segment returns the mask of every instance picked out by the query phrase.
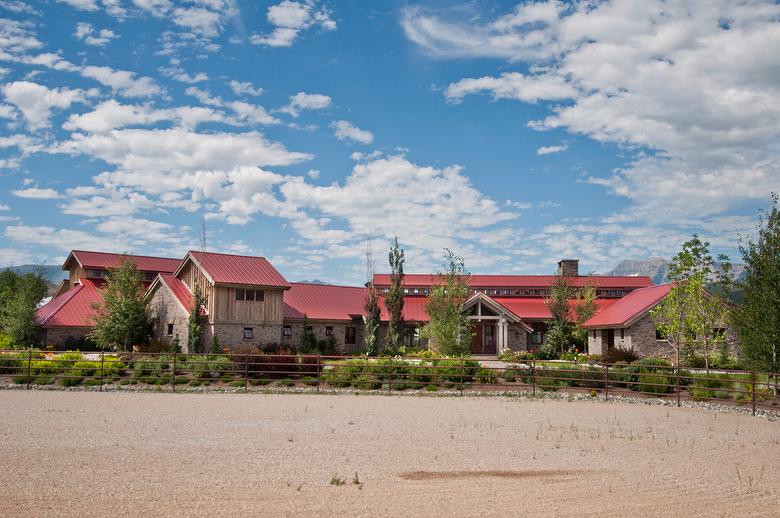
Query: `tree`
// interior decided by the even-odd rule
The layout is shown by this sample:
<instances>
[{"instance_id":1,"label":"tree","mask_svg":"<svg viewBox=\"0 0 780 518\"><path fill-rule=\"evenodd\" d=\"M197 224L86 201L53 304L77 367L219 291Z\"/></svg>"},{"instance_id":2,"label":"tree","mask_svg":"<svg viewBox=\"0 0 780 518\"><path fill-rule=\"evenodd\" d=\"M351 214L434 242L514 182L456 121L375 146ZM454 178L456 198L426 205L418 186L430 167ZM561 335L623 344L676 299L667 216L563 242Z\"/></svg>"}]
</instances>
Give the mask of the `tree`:
<instances>
[{"instance_id":1,"label":"tree","mask_svg":"<svg viewBox=\"0 0 780 518\"><path fill-rule=\"evenodd\" d=\"M205 307L206 299L199 285L196 283L193 295L193 307L190 313L188 321L188 353L197 353L201 352L201 347L203 335L202 310Z\"/></svg>"},{"instance_id":2,"label":"tree","mask_svg":"<svg viewBox=\"0 0 780 518\"><path fill-rule=\"evenodd\" d=\"M95 304L94 327L90 334L91 338L99 348L128 351L134 345L148 344L152 331L148 308L148 301L144 298L145 290L142 281L142 274L137 269L132 258L126 258L119 267L109 271L104 285L101 289L102 301Z\"/></svg>"},{"instance_id":3,"label":"tree","mask_svg":"<svg viewBox=\"0 0 780 518\"><path fill-rule=\"evenodd\" d=\"M40 343L40 329L37 318L37 309L40 302L46 295L48 289L40 267L34 271L22 275L10 269L0 272L0 330L14 346L28 347Z\"/></svg>"},{"instance_id":4,"label":"tree","mask_svg":"<svg viewBox=\"0 0 780 518\"><path fill-rule=\"evenodd\" d=\"M219 340L216 334L214 334L211 339L210 352L212 354L220 354L223 352L220 345Z\"/></svg>"},{"instance_id":5,"label":"tree","mask_svg":"<svg viewBox=\"0 0 780 518\"><path fill-rule=\"evenodd\" d=\"M381 312L376 294L375 288L370 284L368 288L368 292L365 305L365 316L364 351L367 356L376 356L378 353L378 333L381 317Z\"/></svg>"},{"instance_id":6,"label":"tree","mask_svg":"<svg viewBox=\"0 0 780 518\"><path fill-rule=\"evenodd\" d=\"M384 297L386 307L389 314L389 320L386 333L386 341L385 348L392 354L398 353L403 343L403 310L404 302L402 285L404 276L404 251L399 246L398 239L396 236L394 244L389 253L389 263L391 270L391 281L390 286Z\"/></svg>"},{"instance_id":7,"label":"tree","mask_svg":"<svg viewBox=\"0 0 780 518\"><path fill-rule=\"evenodd\" d=\"M575 324L573 334L573 338L578 344L582 350L585 350L588 342L588 332L583 326L584 323L594 316L597 310L596 302L597 294L594 284L589 280L587 285L577 292L577 303L575 307Z\"/></svg>"},{"instance_id":8,"label":"tree","mask_svg":"<svg viewBox=\"0 0 780 518\"><path fill-rule=\"evenodd\" d=\"M306 314L304 314L303 331L301 338L299 350L303 353L311 353L316 351L318 346L316 336Z\"/></svg>"},{"instance_id":9,"label":"tree","mask_svg":"<svg viewBox=\"0 0 780 518\"><path fill-rule=\"evenodd\" d=\"M725 327L729 320L730 308L723 295L727 288L726 275L730 275L731 267L727 257L720 255L717 262L713 260L709 250L709 243L694 235L691 239L683 244L680 252L673 257L668 269L668 277L674 284L665 298L651 313L660 334L668 341L675 351L678 366L681 352L692 357L702 357L707 371L717 345L725 340ZM710 292L708 286L714 277L718 277L715 288Z\"/></svg>"},{"instance_id":10,"label":"tree","mask_svg":"<svg viewBox=\"0 0 780 518\"><path fill-rule=\"evenodd\" d=\"M777 194L772 194L772 210L760 212L755 237L740 243L740 250L745 266L745 276L741 284L743 295L742 303L735 311L734 319L739 336L743 355L752 368L770 372L780 372L780 288L780 212ZM777 394L777 379L775 378L774 389Z\"/></svg>"},{"instance_id":11,"label":"tree","mask_svg":"<svg viewBox=\"0 0 780 518\"><path fill-rule=\"evenodd\" d=\"M554 281L550 288L546 303L552 318L541 349L542 354L549 358L555 358L565 351L566 347L572 345L575 317L570 301L574 298L574 291L565 275L559 273L555 277Z\"/></svg>"},{"instance_id":12,"label":"tree","mask_svg":"<svg viewBox=\"0 0 780 518\"><path fill-rule=\"evenodd\" d=\"M429 320L421 332L421 336L431 340L432 348L440 354L448 356L465 356L469 354L471 338L470 321L464 311L463 306L469 296L469 281L470 275L466 269L463 258L456 255L449 249L445 249L444 258L444 271L438 274L437 284L433 287L425 305Z\"/></svg>"}]
</instances>

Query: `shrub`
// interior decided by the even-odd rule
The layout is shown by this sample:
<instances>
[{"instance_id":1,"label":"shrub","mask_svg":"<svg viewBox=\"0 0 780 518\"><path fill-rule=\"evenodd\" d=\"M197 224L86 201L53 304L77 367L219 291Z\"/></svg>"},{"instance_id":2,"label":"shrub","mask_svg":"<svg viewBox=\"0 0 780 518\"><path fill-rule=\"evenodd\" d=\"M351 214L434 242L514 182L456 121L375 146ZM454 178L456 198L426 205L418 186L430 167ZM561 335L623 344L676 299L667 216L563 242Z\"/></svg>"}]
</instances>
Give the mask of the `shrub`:
<instances>
[{"instance_id":1,"label":"shrub","mask_svg":"<svg viewBox=\"0 0 780 518\"><path fill-rule=\"evenodd\" d=\"M371 374L367 374L363 373L358 376L354 382L354 386L359 389L364 390L376 390L382 388L382 381L375 376Z\"/></svg>"},{"instance_id":2,"label":"shrub","mask_svg":"<svg viewBox=\"0 0 780 518\"><path fill-rule=\"evenodd\" d=\"M498 357L498 359L504 361L512 363L521 363L536 360L537 356L533 353L526 351L521 351L517 352L511 351L503 351Z\"/></svg>"},{"instance_id":3,"label":"shrub","mask_svg":"<svg viewBox=\"0 0 780 518\"><path fill-rule=\"evenodd\" d=\"M673 391L673 383L671 385L668 377L658 372L647 370L640 370L638 378L638 390L643 393L660 394L668 393Z\"/></svg>"},{"instance_id":4,"label":"shrub","mask_svg":"<svg viewBox=\"0 0 780 518\"><path fill-rule=\"evenodd\" d=\"M96 386L101 385L101 381L97 379L88 379L83 382L83 384L86 386Z\"/></svg>"},{"instance_id":5,"label":"shrub","mask_svg":"<svg viewBox=\"0 0 780 518\"><path fill-rule=\"evenodd\" d=\"M708 398L727 399L730 397L729 391L733 384L729 374L713 374L711 373L700 376L693 375L693 385L691 392L695 399L704 399Z\"/></svg>"},{"instance_id":6,"label":"shrub","mask_svg":"<svg viewBox=\"0 0 780 518\"><path fill-rule=\"evenodd\" d=\"M220 381L227 383L232 381L235 379L234 376L226 374L219 377Z\"/></svg>"},{"instance_id":7,"label":"shrub","mask_svg":"<svg viewBox=\"0 0 780 518\"><path fill-rule=\"evenodd\" d=\"M248 364L245 368L251 377L274 378L282 378L291 376L298 372L298 357L286 350L286 354L263 354L249 355L247 358ZM242 367L245 359L240 359Z\"/></svg>"},{"instance_id":8,"label":"shrub","mask_svg":"<svg viewBox=\"0 0 780 518\"><path fill-rule=\"evenodd\" d=\"M409 355L416 358L424 359L428 359L439 358L440 356L436 351L430 350L426 349L426 350L417 351Z\"/></svg>"},{"instance_id":9,"label":"shrub","mask_svg":"<svg viewBox=\"0 0 780 518\"><path fill-rule=\"evenodd\" d=\"M237 380L236 380L229 383L229 386L234 387L244 387L245 385L245 381Z\"/></svg>"},{"instance_id":10,"label":"shrub","mask_svg":"<svg viewBox=\"0 0 780 518\"><path fill-rule=\"evenodd\" d=\"M126 385L137 384L137 381L135 380L128 379L124 379L120 381L120 385L124 386Z\"/></svg>"},{"instance_id":11,"label":"shrub","mask_svg":"<svg viewBox=\"0 0 780 518\"><path fill-rule=\"evenodd\" d=\"M279 380L279 383L284 386L289 387L295 386L294 385L294 381L288 378L284 378L284 379Z\"/></svg>"},{"instance_id":12,"label":"shrub","mask_svg":"<svg viewBox=\"0 0 780 518\"><path fill-rule=\"evenodd\" d=\"M168 367L164 356L140 356L133 361L133 369L135 377L141 377L153 374L159 374Z\"/></svg>"},{"instance_id":13,"label":"shrub","mask_svg":"<svg viewBox=\"0 0 780 518\"><path fill-rule=\"evenodd\" d=\"M438 391L438 386L434 384L431 384L426 386L425 390L429 392Z\"/></svg>"},{"instance_id":14,"label":"shrub","mask_svg":"<svg viewBox=\"0 0 780 518\"><path fill-rule=\"evenodd\" d=\"M32 380L32 384L39 385L49 385L53 383L54 382L52 376L41 375L36 377Z\"/></svg>"},{"instance_id":15,"label":"shrub","mask_svg":"<svg viewBox=\"0 0 780 518\"><path fill-rule=\"evenodd\" d=\"M62 385L66 387L70 387L77 386L81 384L83 380L83 377L77 376L73 377L69 377L61 378L60 381Z\"/></svg>"},{"instance_id":16,"label":"shrub","mask_svg":"<svg viewBox=\"0 0 780 518\"><path fill-rule=\"evenodd\" d=\"M23 376L17 376L13 377L13 380L12 380L14 384L26 384L30 378L29 378L25 375L21 375Z\"/></svg>"},{"instance_id":17,"label":"shrub","mask_svg":"<svg viewBox=\"0 0 780 518\"><path fill-rule=\"evenodd\" d=\"M485 384L494 384L497 380L497 375L495 370L484 368L480 368L476 373L476 378L477 382Z\"/></svg>"},{"instance_id":18,"label":"shrub","mask_svg":"<svg viewBox=\"0 0 780 518\"><path fill-rule=\"evenodd\" d=\"M197 379L191 379L193 380L189 380L189 385L193 387L197 387L201 385L201 381Z\"/></svg>"},{"instance_id":19,"label":"shrub","mask_svg":"<svg viewBox=\"0 0 780 518\"><path fill-rule=\"evenodd\" d=\"M608 353L604 359L605 359L607 363L615 363L622 362L631 363L639 359L638 354L632 349L624 349L615 347L617 348L610 349Z\"/></svg>"},{"instance_id":20,"label":"shrub","mask_svg":"<svg viewBox=\"0 0 780 518\"><path fill-rule=\"evenodd\" d=\"M316 386L317 384L317 379L313 377L309 376L305 376L302 378L302 382L306 385L311 386Z\"/></svg>"},{"instance_id":21,"label":"shrub","mask_svg":"<svg viewBox=\"0 0 780 518\"><path fill-rule=\"evenodd\" d=\"M22 368L26 366L29 352L10 353L0 353L0 375L5 374L12 374L17 372L21 372ZM34 354L32 358L36 358Z\"/></svg>"},{"instance_id":22,"label":"shrub","mask_svg":"<svg viewBox=\"0 0 780 518\"><path fill-rule=\"evenodd\" d=\"M505 381L509 383L513 383L517 381L518 378L522 376L521 370L515 367L511 367L503 371L502 377Z\"/></svg>"}]
</instances>

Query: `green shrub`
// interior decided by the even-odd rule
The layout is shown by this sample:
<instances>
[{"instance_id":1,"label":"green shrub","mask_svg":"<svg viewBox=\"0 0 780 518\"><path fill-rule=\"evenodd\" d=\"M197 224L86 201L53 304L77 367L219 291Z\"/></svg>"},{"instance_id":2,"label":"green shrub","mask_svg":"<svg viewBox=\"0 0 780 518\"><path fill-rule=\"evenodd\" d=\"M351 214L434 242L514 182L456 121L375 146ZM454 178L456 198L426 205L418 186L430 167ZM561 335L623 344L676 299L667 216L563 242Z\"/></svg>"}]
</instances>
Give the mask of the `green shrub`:
<instances>
[{"instance_id":1,"label":"green shrub","mask_svg":"<svg viewBox=\"0 0 780 518\"><path fill-rule=\"evenodd\" d=\"M96 386L101 385L101 381L97 379L88 379L83 382L83 384L86 386Z\"/></svg>"},{"instance_id":2,"label":"green shrub","mask_svg":"<svg viewBox=\"0 0 780 518\"><path fill-rule=\"evenodd\" d=\"M631 363L639 359L638 354L632 349L624 349L615 347L617 348L610 349L608 353L604 359L605 359L607 363L616 363L620 362Z\"/></svg>"},{"instance_id":3,"label":"green shrub","mask_svg":"<svg viewBox=\"0 0 780 518\"><path fill-rule=\"evenodd\" d=\"M484 384L494 384L497 380L497 375L495 370L484 368L480 368L476 373L475 377L478 382Z\"/></svg>"},{"instance_id":4,"label":"green shrub","mask_svg":"<svg viewBox=\"0 0 780 518\"><path fill-rule=\"evenodd\" d=\"M733 384L729 374L714 374L713 373L701 375L693 375L693 385L691 389L691 393L695 399L715 398L720 399L728 399L730 396L728 390L730 390Z\"/></svg>"},{"instance_id":5,"label":"green shrub","mask_svg":"<svg viewBox=\"0 0 780 518\"><path fill-rule=\"evenodd\" d=\"M156 356L141 356L133 361L133 368L134 376L138 378L155 374L160 374L165 370L167 370L168 366L163 356L158 357Z\"/></svg>"},{"instance_id":6,"label":"green shrub","mask_svg":"<svg viewBox=\"0 0 780 518\"><path fill-rule=\"evenodd\" d=\"M250 382L253 386L264 385L266 385L270 383L270 379L251 379ZM203 383L208 385L208 382Z\"/></svg>"},{"instance_id":7,"label":"green shrub","mask_svg":"<svg viewBox=\"0 0 780 518\"><path fill-rule=\"evenodd\" d=\"M518 378L522 377L522 372L519 368L515 367L511 367L504 370L502 374L503 379L508 383L512 383L516 382Z\"/></svg>"},{"instance_id":8,"label":"green shrub","mask_svg":"<svg viewBox=\"0 0 780 518\"><path fill-rule=\"evenodd\" d=\"M43 375L41 375L36 377L32 380L32 384L39 385L48 385L53 384L54 380L51 376Z\"/></svg>"},{"instance_id":9,"label":"green shrub","mask_svg":"<svg viewBox=\"0 0 780 518\"><path fill-rule=\"evenodd\" d=\"M284 378L284 379L279 380L279 383L284 386L289 387L295 386L294 385L294 381L288 378Z\"/></svg>"},{"instance_id":10,"label":"green shrub","mask_svg":"<svg viewBox=\"0 0 780 518\"><path fill-rule=\"evenodd\" d=\"M521 363L531 361L538 359L537 355L533 353L526 351L503 351L498 357L498 359L504 361L512 363Z\"/></svg>"},{"instance_id":11,"label":"green shrub","mask_svg":"<svg viewBox=\"0 0 780 518\"><path fill-rule=\"evenodd\" d=\"M234 387L243 387L245 386L245 382L240 380L236 380L229 383L229 386Z\"/></svg>"},{"instance_id":12,"label":"green shrub","mask_svg":"<svg viewBox=\"0 0 780 518\"><path fill-rule=\"evenodd\" d=\"M227 383L232 381L235 379L234 376L228 375L226 374L219 377L220 381Z\"/></svg>"},{"instance_id":13,"label":"green shrub","mask_svg":"<svg viewBox=\"0 0 780 518\"><path fill-rule=\"evenodd\" d=\"M425 390L429 392L438 391L438 386L434 384L430 384L426 386Z\"/></svg>"},{"instance_id":14,"label":"green shrub","mask_svg":"<svg viewBox=\"0 0 780 518\"><path fill-rule=\"evenodd\" d=\"M423 350L415 352L410 355L411 356L422 359L430 359L442 357L440 354L432 350Z\"/></svg>"},{"instance_id":15,"label":"green shrub","mask_svg":"<svg viewBox=\"0 0 780 518\"><path fill-rule=\"evenodd\" d=\"M32 379L25 375L20 375L22 376L17 376L13 377L13 380L12 380L14 384L27 384L29 378L31 382L33 380Z\"/></svg>"},{"instance_id":16,"label":"green shrub","mask_svg":"<svg viewBox=\"0 0 780 518\"><path fill-rule=\"evenodd\" d=\"M28 357L28 353L26 352L10 353L0 353L0 375L6 375L21 372L23 368L26 368Z\"/></svg>"},{"instance_id":17,"label":"green shrub","mask_svg":"<svg viewBox=\"0 0 780 518\"><path fill-rule=\"evenodd\" d=\"M640 370L638 378L638 390L643 393L660 394L668 393L673 391L674 385L670 383L669 377L655 371L645 370Z\"/></svg>"},{"instance_id":18,"label":"green shrub","mask_svg":"<svg viewBox=\"0 0 780 518\"><path fill-rule=\"evenodd\" d=\"M126 385L137 384L137 382L136 380L128 379L124 379L120 381L120 385L124 386Z\"/></svg>"},{"instance_id":19,"label":"green shrub","mask_svg":"<svg viewBox=\"0 0 780 518\"><path fill-rule=\"evenodd\" d=\"M306 376L302 378L302 382L306 385L311 386L316 386L318 382L316 378L310 376Z\"/></svg>"},{"instance_id":20,"label":"green shrub","mask_svg":"<svg viewBox=\"0 0 780 518\"><path fill-rule=\"evenodd\" d=\"M74 377L65 377L60 379L61 384L66 387L72 387L80 385L83 381L83 377L76 376Z\"/></svg>"},{"instance_id":21,"label":"green shrub","mask_svg":"<svg viewBox=\"0 0 780 518\"><path fill-rule=\"evenodd\" d=\"M354 386L359 389L364 390L376 390L382 388L382 382L374 375L365 373L358 376L354 382Z\"/></svg>"}]
</instances>

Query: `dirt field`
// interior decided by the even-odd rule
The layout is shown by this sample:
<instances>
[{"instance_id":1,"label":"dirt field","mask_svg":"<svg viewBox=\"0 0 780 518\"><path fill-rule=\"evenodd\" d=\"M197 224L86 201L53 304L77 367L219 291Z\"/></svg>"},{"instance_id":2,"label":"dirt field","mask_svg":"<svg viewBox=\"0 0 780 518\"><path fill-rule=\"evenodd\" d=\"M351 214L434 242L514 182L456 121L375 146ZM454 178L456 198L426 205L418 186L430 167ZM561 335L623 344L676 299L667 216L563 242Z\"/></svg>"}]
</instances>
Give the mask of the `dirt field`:
<instances>
[{"instance_id":1,"label":"dirt field","mask_svg":"<svg viewBox=\"0 0 780 518\"><path fill-rule=\"evenodd\" d=\"M242 515L477 516L772 516L780 510L780 422L725 413L620 403L547 401L500 398L202 394L103 393L26 391L0 391L0 516L238 516Z\"/></svg>"}]
</instances>

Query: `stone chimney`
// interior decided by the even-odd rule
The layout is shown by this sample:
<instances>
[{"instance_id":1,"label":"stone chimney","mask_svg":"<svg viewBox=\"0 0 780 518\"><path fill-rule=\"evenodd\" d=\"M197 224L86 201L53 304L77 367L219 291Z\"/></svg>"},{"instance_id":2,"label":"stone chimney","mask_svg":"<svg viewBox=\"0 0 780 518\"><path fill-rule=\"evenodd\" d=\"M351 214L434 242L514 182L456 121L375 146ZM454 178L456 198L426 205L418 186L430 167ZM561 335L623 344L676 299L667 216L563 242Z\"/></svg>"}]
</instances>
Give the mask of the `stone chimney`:
<instances>
[{"instance_id":1,"label":"stone chimney","mask_svg":"<svg viewBox=\"0 0 780 518\"><path fill-rule=\"evenodd\" d=\"M578 268L579 259L562 259L558 261L558 274L569 277L576 277L579 275Z\"/></svg>"}]
</instances>

